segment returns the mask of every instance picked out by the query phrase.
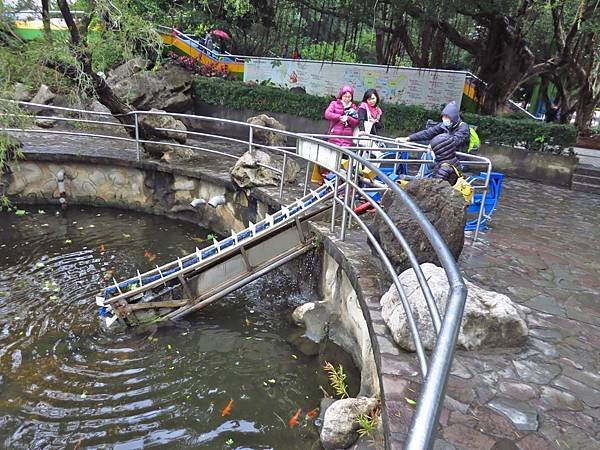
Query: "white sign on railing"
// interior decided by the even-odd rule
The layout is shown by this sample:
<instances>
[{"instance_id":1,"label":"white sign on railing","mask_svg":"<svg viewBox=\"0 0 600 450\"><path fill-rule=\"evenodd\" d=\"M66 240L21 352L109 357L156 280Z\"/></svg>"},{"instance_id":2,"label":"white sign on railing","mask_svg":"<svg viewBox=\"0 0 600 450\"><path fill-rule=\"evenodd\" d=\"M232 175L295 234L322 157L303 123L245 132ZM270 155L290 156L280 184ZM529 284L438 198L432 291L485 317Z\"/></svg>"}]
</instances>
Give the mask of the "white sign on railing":
<instances>
[{"instance_id":1,"label":"white sign on railing","mask_svg":"<svg viewBox=\"0 0 600 450\"><path fill-rule=\"evenodd\" d=\"M275 84L289 88L302 86L309 94L323 96L336 95L341 85L350 85L355 88L355 101L362 99L364 92L371 87L377 89L383 102L419 105L436 110L450 101L455 101L460 107L466 76L466 72L438 71L425 69L421 70L397 67L323 62L296 60L280 60L253 58L246 61L244 67L244 81L270 81Z\"/></svg>"},{"instance_id":2,"label":"white sign on railing","mask_svg":"<svg viewBox=\"0 0 600 450\"><path fill-rule=\"evenodd\" d=\"M332 170L336 170L337 155L336 151L328 147L319 144L315 142L305 140L301 138L297 140L297 152L299 156L316 162L323 167Z\"/></svg>"}]
</instances>

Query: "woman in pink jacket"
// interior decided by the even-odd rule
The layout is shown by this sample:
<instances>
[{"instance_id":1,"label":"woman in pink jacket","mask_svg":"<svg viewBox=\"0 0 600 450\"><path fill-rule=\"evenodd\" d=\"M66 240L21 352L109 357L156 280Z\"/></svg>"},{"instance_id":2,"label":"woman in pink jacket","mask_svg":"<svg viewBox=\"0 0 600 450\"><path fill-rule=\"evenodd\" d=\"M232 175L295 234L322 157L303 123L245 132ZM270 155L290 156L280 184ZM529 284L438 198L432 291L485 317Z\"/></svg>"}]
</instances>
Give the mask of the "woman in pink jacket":
<instances>
[{"instance_id":1,"label":"woman in pink jacket","mask_svg":"<svg viewBox=\"0 0 600 450\"><path fill-rule=\"evenodd\" d=\"M350 138L343 138L339 137L331 138L328 140L333 144L341 146L353 146L353 129L358 126L358 110L356 106L352 101L353 97L353 88L349 86L344 86L339 90L337 99L331 102L325 111L324 118L329 121L329 130L328 134L339 136L347 136Z\"/></svg>"}]
</instances>

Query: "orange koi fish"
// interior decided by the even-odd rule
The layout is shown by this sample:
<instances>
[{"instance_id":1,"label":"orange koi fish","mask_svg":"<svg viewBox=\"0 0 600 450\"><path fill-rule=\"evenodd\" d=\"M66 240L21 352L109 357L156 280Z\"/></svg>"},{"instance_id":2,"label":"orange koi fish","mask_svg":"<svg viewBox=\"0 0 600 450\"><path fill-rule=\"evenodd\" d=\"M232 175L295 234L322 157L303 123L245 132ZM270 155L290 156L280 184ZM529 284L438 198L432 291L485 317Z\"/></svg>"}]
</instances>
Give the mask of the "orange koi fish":
<instances>
[{"instance_id":1,"label":"orange koi fish","mask_svg":"<svg viewBox=\"0 0 600 450\"><path fill-rule=\"evenodd\" d=\"M230 414L232 409L233 401L231 398L230 400L226 407L222 410L221 415L223 417L224 417Z\"/></svg>"},{"instance_id":2,"label":"orange koi fish","mask_svg":"<svg viewBox=\"0 0 600 450\"><path fill-rule=\"evenodd\" d=\"M301 410L302 409L298 409L294 415L290 419L288 423L290 428L292 428L298 425L298 420Z\"/></svg>"},{"instance_id":3,"label":"orange koi fish","mask_svg":"<svg viewBox=\"0 0 600 450\"><path fill-rule=\"evenodd\" d=\"M151 252L152 251L146 250L145 249L144 256L149 260L147 261L152 262L156 259L156 255Z\"/></svg>"},{"instance_id":4,"label":"orange koi fish","mask_svg":"<svg viewBox=\"0 0 600 450\"><path fill-rule=\"evenodd\" d=\"M319 411L319 408L317 407L312 410L308 412L307 411L306 417L309 418L313 418L317 416Z\"/></svg>"}]
</instances>

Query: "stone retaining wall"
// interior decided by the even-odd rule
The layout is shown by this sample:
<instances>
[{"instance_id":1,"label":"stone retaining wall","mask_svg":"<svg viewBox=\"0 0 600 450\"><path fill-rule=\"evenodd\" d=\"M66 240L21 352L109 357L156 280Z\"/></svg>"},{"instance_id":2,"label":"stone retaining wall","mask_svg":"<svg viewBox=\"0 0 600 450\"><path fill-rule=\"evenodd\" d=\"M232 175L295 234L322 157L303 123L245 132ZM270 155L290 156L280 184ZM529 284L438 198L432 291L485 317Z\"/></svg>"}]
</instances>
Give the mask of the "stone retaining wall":
<instances>
[{"instance_id":1,"label":"stone retaining wall","mask_svg":"<svg viewBox=\"0 0 600 450\"><path fill-rule=\"evenodd\" d=\"M493 171L502 173L508 176L542 182L545 184L570 188L574 171L578 161L576 157L568 157L546 153L525 151L509 147L483 144L477 155L486 157L491 160Z\"/></svg>"}]
</instances>

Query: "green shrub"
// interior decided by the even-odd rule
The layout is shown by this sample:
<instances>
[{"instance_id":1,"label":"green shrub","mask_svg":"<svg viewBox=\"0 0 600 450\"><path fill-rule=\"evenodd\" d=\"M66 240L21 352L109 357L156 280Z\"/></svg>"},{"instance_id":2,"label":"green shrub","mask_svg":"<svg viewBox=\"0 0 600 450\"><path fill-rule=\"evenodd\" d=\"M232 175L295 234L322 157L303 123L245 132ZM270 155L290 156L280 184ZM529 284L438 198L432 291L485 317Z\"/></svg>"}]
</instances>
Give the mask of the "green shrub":
<instances>
[{"instance_id":1,"label":"green shrub","mask_svg":"<svg viewBox=\"0 0 600 450\"><path fill-rule=\"evenodd\" d=\"M194 98L199 102L214 105L220 105L234 109L249 109L264 112L286 113L314 120L322 120L324 111L332 99L300 93L265 85L248 85L239 81L230 81L200 77L195 80ZM532 120L516 120L507 118L464 113L462 118L470 125L475 126L482 142L499 145L518 146L528 150L561 153L575 144L577 135L576 128L569 125L549 124ZM385 134L391 136L405 136L423 128L427 119L440 120L440 112L426 109L420 106L409 105L383 104L384 116Z\"/></svg>"}]
</instances>

